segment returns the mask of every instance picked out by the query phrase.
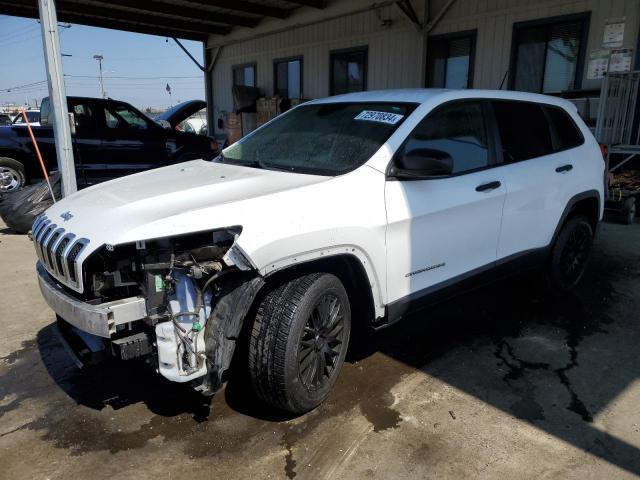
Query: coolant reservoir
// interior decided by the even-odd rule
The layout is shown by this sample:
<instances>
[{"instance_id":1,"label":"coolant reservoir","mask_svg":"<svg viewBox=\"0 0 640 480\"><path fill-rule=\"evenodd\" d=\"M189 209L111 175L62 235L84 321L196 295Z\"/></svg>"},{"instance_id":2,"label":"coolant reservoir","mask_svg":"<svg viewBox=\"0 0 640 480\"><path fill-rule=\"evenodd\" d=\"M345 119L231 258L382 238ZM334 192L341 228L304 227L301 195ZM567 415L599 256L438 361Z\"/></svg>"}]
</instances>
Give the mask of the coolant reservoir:
<instances>
[{"instance_id":1,"label":"coolant reservoir","mask_svg":"<svg viewBox=\"0 0 640 480\"><path fill-rule=\"evenodd\" d=\"M175 287L175 293L168 298L171 311L175 318L177 323L182 327L181 334L191 339L194 350L198 353L205 353L205 341L206 321L211 311L212 294L208 291L204 294L203 308L199 311L199 316L193 315L176 315L180 313L194 313L197 302L197 290L193 280L181 271L176 271L174 275ZM194 369L187 370L187 366L183 364L182 359L184 348L176 331L177 327L169 321L156 324L156 333L159 369L160 373L169 380L176 382L186 382L202 376L207 372L206 362L199 354L197 358L190 356L192 365L196 365ZM201 327L200 332L193 329L194 323L198 323Z\"/></svg>"}]
</instances>

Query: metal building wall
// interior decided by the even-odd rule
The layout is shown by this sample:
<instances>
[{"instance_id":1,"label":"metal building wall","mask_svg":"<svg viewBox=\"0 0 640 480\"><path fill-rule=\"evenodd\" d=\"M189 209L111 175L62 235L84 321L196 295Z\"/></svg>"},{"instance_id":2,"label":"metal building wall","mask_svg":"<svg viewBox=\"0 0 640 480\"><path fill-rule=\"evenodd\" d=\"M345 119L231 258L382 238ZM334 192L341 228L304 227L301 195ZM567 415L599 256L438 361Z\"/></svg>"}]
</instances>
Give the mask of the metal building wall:
<instances>
[{"instance_id":1,"label":"metal building wall","mask_svg":"<svg viewBox=\"0 0 640 480\"><path fill-rule=\"evenodd\" d=\"M368 0L332 0L325 10L302 9L286 20L272 20L253 30L238 30L226 38L212 75L216 119L224 111L230 111L233 107L231 94L233 65L257 62L257 84L267 96L273 95L273 59L303 55L303 93L306 98L317 98L329 95L329 54L331 50L367 45L369 49L367 89L420 87L423 80L423 37L396 6L388 5L381 8L370 8L381 3ZM637 47L640 13L640 0L456 0L432 31L431 35L476 29L477 37L473 88L498 88L509 66L513 25L517 22L585 12L591 12L582 89L599 89L600 80L586 80L586 74L589 52L600 48L605 22L607 18L626 17L624 47ZM440 10L450 0L428 0L430 18L434 18ZM411 0L419 17L423 18L425 0ZM209 41L209 47L216 47L220 38L212 36ZM344 14L350 10L366 10L356 14ZM391 20L390 26L383 26L384 20Z\"/></svg>"},{"instance_id":2,"label":"metal building wall","mask_svg":"<svg viewBox=\"0 0 640 480\"><path fill-rule=\"evenodd\" d=\"M474 88L498 88L503 77L509 66L513 28L513 24L518 22L585 12L591 12L582 88L586 89L599 88L601 80L586 80L586 68L589 52L600 48L606 18L626 17L624 47L636 48L640 10L640 0L502 0L457 0L431 34L438 34L477 29ZM430 15L434 15L448 0L430 0Z\"/></svg>"},{"instance_id":3,"label":"metal building wall","mask_svg":"<svg viewBox=\"0 0 640 480\"><path fill-rule=\"evenodd\" d=\"M300 27L293 27L288 30L224 46L220 54L213 73L214 102L216 107L216 118L221 111L228 111L233 107L231 95L233 65L257 62L257 84L267 96L273 95L274 59L302 55L303 59L303 94L305 98L323 97L329 95L329 55L332 50L363 46L368 46L367 89L420 87L422 36L397 7L393 5L352 15L345 15L335 19ZM390 27L382 26L383 20L391 20Z\"/></svg>"}]
</instances>

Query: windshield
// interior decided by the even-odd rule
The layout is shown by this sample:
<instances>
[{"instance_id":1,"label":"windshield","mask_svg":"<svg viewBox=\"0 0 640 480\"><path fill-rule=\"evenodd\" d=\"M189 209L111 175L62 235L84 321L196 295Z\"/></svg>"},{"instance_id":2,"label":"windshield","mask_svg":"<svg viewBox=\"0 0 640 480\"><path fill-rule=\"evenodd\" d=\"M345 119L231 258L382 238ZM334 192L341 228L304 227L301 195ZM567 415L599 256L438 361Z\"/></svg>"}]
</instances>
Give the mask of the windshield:
<instances>
[{"instance_id":1,"label":"windshield","mask_svg":"<svg viewBox=\"0 0 640 480\"><path fill-rule=\"evenodd\" d=\"M117 104L114 106L107 106L105 109L105 119L107 127L112 128L132 128L140 130L145 130L149 128L151 122L135 111L124 104Z\"/></svg>"},{"instance_id":2,"label":"windshield","mask_svg":"<svg viewBox=\"0 0 640 480\"><path fill-rule=\"evenodd\" d=\"M370 103L332 103L301 106L275 119L269 124L224 150L220 161L259 168L285 170L294 172L333 176L349 172L365 163L386 141L417 105L414 104Z\"/></svg>"},{"instance_id":3,"label":"windshield","mask_svg":"<svg viewBox=\"0 0 640 480\"><path fill-rule=\"evenodd\" d=\"M26 111L26 115L30 123L40 122L40 112L38 111ZM17 124L26 123L22 114L20 112L14 120L14 123Z\"/></svg>"}]
</instances>

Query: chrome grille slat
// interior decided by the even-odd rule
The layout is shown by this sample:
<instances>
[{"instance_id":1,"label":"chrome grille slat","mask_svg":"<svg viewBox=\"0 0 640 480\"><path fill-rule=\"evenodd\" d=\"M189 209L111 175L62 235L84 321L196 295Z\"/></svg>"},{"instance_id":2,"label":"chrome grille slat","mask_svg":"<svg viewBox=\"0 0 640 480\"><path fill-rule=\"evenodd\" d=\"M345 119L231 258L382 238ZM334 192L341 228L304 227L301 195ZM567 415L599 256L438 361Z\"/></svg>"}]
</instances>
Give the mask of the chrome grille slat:
<instances>
[{"instance_id":1,"label":"chrome grille slat","mask_svg":"<svg viewBox=\"0 0 640 480\"><path fill-rule=\"evenodd\" d=\"M45 255L48 260L48 264L53 271L56 271L56 265L54 256L55 248L56 243L61 236L65 229L56 229L51 235L48 240L46 244L45 251Z\"/></svg>"},{"instance_id":2,"label":"chrome grille slat","mask_svg":"<svg viewBox=\"0 0 640 480\"><path fill-rule=\"evenodd\" d=\"M45 263L44 262L41 249L41 244L40 242L42 237L48 226L51 222L45 218L41 225L38 227L38 231L33 233L33 239L36 247L36 251L37 255L41 262Z\"/></svg>"},{"instance_id":3,"label":"chrome grille slat","mask_svg":"<svg viewBox=\"0 0 640 480\"><path fill-rule=\"evenodd\" d=\"M65 251L74 238L73 234L65 234L62 238L57 245L55 249L55 254L54 256L56 265L56 269L60 275L67 278L68 274L66 267L66 262L64 261L64 257Z\"/></svg>"},{"instance_id":4,"label":"chrome grille slat","mask_svg":"<svg viewBox=\"0 0 640 480\"><path fill-rule=\"evenodd\" d=\"M46 218L47 217L41 216L39 216L33 224L32 227L32 235L35 235L38 229L42 224Z\"/></svg>"},{"instance_id":5,"label":"chrome grille slat","mask_svg":"<svg viewBox=\"0 0 640 480\"><path fill-rule=\"evenodd\" d=\"M51 222L47 217L44 215L33 223L32 235L38 258L50 275L70 287L78 288L81 283L81 271L78 267L77 259L90 241L85 238L77 238L75 234L71 233Z\"/></svg>"},{"instance_id":6,"label":"chrome grille slat","mask_svg":"<svg viewBox=\"0 0 640 480\"><path fill-rule=\"evenodd\" d=\"M51 270L51 266L49 263L47 252L47 244L50 238L55 231L57 225L52 223L48 225L43 234L40 242L40 246L44 262L50 271Z\"/></svg>"},{"instance_id":7,"label":"chrome grille slat","mask_svg":"<svg viewBox=\"0 0 640 480\"><path fill-rule=\"evenodd\" d=\"M37 234L37 240L39 240L41 239L49 224L51 224L51 221L49 220L45 220L42 224L40 229L38 233Z\"/></svg>"}]
</instances>

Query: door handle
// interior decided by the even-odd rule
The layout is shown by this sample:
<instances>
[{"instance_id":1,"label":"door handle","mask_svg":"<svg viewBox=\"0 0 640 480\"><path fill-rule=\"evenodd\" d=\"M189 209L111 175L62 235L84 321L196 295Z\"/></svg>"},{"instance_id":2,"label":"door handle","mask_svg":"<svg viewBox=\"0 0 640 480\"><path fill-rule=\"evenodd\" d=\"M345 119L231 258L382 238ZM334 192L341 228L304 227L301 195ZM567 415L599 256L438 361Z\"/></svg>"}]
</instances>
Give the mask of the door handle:
<instances>
[{"instance_id":1,"label":"door handle","mask_svg":"<svg viewBox=\"0 0 640 480\"><path fill-rule=\"evenodd\" d=\"M563 173L572 170L573 166L571 164L567 164L556 168L555 171L559 173Z\"/></svg>"},{"instance_id":2,"label":"door handle","mask_svg":"<svg viewBox=\"0 0 640 480\"><path fill-rule=\"evenodd\" d=\"M501 182L497 181L493 181L488 183L477 186L475 190L479 192L483 192L493 190L498 188L501 186Z\"/></svg>"}]
</instances>

